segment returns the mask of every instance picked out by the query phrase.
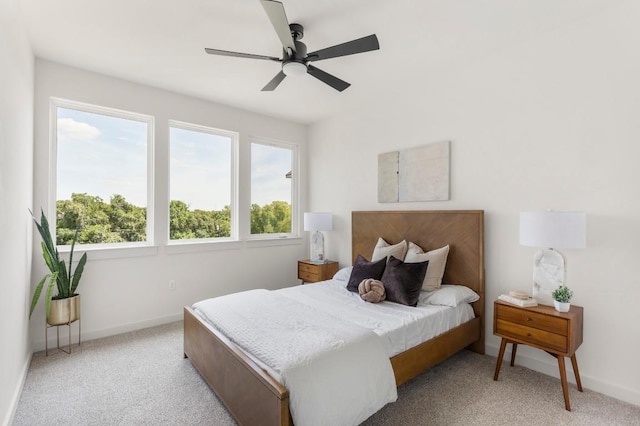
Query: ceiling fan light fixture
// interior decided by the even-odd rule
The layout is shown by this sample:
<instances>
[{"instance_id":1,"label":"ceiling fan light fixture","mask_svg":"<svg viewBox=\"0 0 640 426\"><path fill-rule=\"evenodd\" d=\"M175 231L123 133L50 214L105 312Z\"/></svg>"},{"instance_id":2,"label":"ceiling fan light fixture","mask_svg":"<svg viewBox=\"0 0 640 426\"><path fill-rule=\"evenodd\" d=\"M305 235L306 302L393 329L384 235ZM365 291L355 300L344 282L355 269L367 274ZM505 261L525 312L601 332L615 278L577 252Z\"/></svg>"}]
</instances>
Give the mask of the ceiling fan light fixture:
<instances>
[{"instance_id":1,"label":"ceiling fan light fixture","mask_svg":"<svg viewBox=\"0 0 640 426\"><path fill-rule=\"evenodd\" d=\"M305 64L301 62L291 61L292 62L287 62L283 64L282 69L283 73L288 76L298 76L303 75L307 73L307 68Z\"/></svg>"}]
</instances>

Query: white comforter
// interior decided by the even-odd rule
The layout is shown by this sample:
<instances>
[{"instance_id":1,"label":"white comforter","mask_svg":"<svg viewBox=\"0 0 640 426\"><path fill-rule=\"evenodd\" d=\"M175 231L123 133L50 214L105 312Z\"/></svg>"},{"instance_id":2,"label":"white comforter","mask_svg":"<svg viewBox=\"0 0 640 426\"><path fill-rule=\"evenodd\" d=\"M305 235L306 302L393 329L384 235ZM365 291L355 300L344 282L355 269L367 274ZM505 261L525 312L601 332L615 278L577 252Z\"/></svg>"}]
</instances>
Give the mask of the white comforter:
<instances>
[{"instance_id":1,"label":"white comforter","mask_svg":"<svg viewBox=\"0 0 640 426\"><path fill-rule=\"evenodd\" d=\"M299 302L313 307L335 317L339 318L344 322L350 322L371 330L381 337L385 346L389 358L420 344L474 318L473 308L468 303L462 303L455 308L448 306L434 305L421 301L428 294L423 293L417 307L406 306L396 303L386 301L381 303L374 304L363 301L357 293L351 292L346 289L346 282L333 279L317 284L291 287L277 290L277 292Z\"/></svg>"},{"instance_id":2,"label":"white comforter","mask_svg":"<svg viewBox=\"0 0 640 426\"><path fill-rule=\"evenodd\" d=\"M279 293L265 290L253 290L206 300L195 304L194 308L213 325L233 341L279 374L290 395L290 408L295 425L352 425L359 424L388 403L398 399L394 375L383 341L372 331L323 312Z\"/></svg>"}]
</instances>

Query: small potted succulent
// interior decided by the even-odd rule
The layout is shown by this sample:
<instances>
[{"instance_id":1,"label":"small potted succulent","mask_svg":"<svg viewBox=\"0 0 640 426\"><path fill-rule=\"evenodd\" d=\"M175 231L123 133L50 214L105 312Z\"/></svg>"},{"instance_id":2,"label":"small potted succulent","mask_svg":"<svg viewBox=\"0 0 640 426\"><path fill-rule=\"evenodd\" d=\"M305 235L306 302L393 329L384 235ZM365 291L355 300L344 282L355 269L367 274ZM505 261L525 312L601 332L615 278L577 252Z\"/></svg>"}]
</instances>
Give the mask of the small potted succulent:
<instances>
[{"instance_id":1,"label":"small potted succulent","mask_svg":"<svg viewBox=\"0 0 640 426\"><path fill-rule=\"evenodd\" d=\"M561 285L553 291L551 295L554 300L554 306L557 311L562 312L568 312L570 309L570 303L573 293L567 286Z\"/></svg>"}]
</instances>

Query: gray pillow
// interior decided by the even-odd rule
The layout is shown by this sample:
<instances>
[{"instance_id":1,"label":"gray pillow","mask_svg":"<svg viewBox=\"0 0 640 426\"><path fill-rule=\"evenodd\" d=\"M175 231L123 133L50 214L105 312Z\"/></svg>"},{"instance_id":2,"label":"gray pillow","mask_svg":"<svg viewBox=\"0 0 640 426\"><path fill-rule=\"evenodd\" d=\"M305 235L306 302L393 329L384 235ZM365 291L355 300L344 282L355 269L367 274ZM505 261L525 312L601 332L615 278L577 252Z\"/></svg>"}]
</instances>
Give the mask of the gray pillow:
<instances>
[{"instance_id":1,"label":"gray pillow","mask_svg":"<svg viewBox=\"0 0 640 426\"><path fill-rule=\"evenodd\" d=\"M387 261L386 257L374 262L370 262L361 255L358 255L352 269L347 286L347 290L358 293L358 285L364 280L369 278L377 280L381 280L385 267Z\"/></svg>"},{"instance_id":2,"label":"gray pillow","mask_svg":"<svg viewBox=\"0 0 640 426\"><path fill-rule=\"evenodd\" d=\"M381 279L384 285L386 292L386 300L410 306L416 306L419 298L423 283L428 267L429 261L414 263L405 263L392 256L389 259Z\"/></svg>"}]
</instances>

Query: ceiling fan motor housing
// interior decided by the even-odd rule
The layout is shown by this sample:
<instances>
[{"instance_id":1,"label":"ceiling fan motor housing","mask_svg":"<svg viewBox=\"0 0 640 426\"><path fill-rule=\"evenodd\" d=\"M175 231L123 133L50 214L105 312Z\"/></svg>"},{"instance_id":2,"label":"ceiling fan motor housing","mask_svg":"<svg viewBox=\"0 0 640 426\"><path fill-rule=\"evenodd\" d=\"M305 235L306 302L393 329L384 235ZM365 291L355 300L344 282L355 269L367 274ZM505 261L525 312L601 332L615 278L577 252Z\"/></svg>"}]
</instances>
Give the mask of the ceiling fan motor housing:
<instances>
[{"instance_id":1,"label":"ceiling fan motor housing","mask_svg":"<svg viewBox=\"0 0 640 426\"><path fill-rule=\"evenodd\" d=\"M295 40L299 40L303 38L304 34L304 30L302 25L295 23L289 24L289 28L291 32L292 38Z\"/></svg>"},{"instance_id":2,"label":"ceiling fan motor housing","mask_svg":"<svg viewBox=\"0 0 640 426\"><path fill-rule=\"evenodd\" d=\"M293 55L292 59L305 60L307 55L307 49L306 45L302 42L296 40L294 42L296 49L296 50Z\"/></svg>"}]
</instances>

